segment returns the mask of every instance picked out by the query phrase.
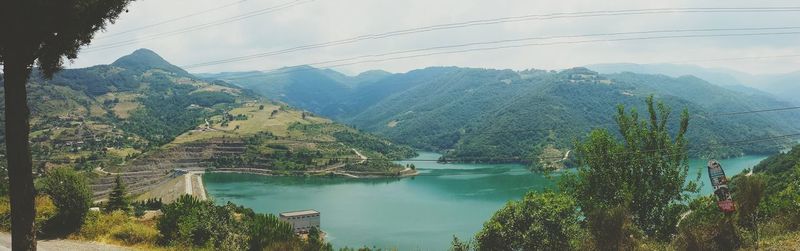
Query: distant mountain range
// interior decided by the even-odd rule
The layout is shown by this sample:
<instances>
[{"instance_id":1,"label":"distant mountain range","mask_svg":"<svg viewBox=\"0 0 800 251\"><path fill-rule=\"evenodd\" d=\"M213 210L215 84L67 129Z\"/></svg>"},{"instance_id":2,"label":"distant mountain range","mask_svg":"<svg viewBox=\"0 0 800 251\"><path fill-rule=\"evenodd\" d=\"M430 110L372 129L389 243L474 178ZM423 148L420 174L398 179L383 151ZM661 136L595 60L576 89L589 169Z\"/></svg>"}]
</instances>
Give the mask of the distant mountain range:
<instances>
[{"instance_id":1,"label":"distant mountain range","mask_svg":"<svg viewBox=\"0 0 800 251\"><path fill-rule=\"evenodd\" d=\"M159 180L172 168L251 167L286 172L301 172L335 163L342 164L341 171L385 172L392 175L404 169L388 163L387 158L403 158L415 155L412 149L305 112L281 103L273 102L254 92L222 81L205 81L168 62L151 50L140 49L109 64L77 69L66 69L56 73L52 79L44 79L35 71L28 82L32 149L35 165L43 169L58 166L68 166L88 170L101 167L113 172L148 171ZM367 156L376 160L358 164L339 162L345 159L355 160ZM141 184L135 175L125 182ZM2 156L0 151L0 163L5 163Z\"/></svg>"},{"instance_id":2,"label":"distant mountain range","mask_svg":"<svg viewBox=\"0 0 800 251\"><path fill-rule=\"evenodd\" d=\"M716 76L719 83L731 80L726 88L692 76L675 77L634 73L600 74L585 68L577 68L561 71L526 70L522 71L451 67L433 67L402 73L371 72L352 77L333 71L302 66L268 73L254 72L207 74L199 75L208 79L220 79L287 103L419 148L445 152L446 157L493 159L501 160L541 156L545 149L557 148L562 153L571 148L573 140L581 137L593 128L603 127L615 132L614 117L618 103L641 110L646 96L653 95L673 108L671 123L676 123L680 110L687 107L692 115L689 136L692 155L720 157L749 153L774 152L789 144L789 139L719 148L719 143L795 133L800 129L800 117L795 113L761 113L732 116L717 116L713 114L790 106L791 104L764 92L748 90L725 75Z\"/></svg>"},{"instance_id":3,"label":"distant mountain range","mask_svg":"<svg viewBox=\"0 0 800 251\"><path fill-rule=\"evenodd\" d=\"M800 71L782 74L775 74L755 75L728 69L717 69L707 68L691 65L663 64L637 64L621 63L619 64L600 64L587 66L587 68L603 73L614 73L629 72L649 74L661 74L676 77L687 75L692 75L703 79L711 83L734 90L747 93L767 93L784 100L800 104Z\"/></svg>"}]
</instances>

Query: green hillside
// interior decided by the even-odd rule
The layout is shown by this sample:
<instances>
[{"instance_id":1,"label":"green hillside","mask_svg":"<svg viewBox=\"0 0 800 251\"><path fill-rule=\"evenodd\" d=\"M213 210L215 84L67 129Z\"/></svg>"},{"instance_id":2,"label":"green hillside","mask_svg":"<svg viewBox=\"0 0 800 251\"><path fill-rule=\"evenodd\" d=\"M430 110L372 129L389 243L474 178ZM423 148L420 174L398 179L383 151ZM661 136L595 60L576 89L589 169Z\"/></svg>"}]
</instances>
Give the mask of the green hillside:
<instances>
[{"instance_id":1,"label":"green hillside","mask_svg":"<svg viewBox=\"0 0 800 251\"><path fill-rule=\"evenodd\" d=\"M600 64L586 66L589 68L597 71L601 73L614 73L629 72L649 74L662 74L675 77L690 75L696 76L714 84L733 90L752 95L768 95L792 102L796 104L800 103L800 96L796 94L800 92L800 85L797 84L800 79L800 72L792 72L781 74L751 74L728 69L720 69L706 68L690 65L662 64L624 64Z\"/></svg>"},{"instance_id":2,"label":"green hillside","mask_svg":"<svg viewBox=\"0 0 800 251\"><path fill-rule=\"evenodd\" d=\"M35 166L40 169L66 165L86 170L101 168L114 172L140 171L145 170L154 171L153 176L164 176L163 170L175 168L240 167L234 164L248 165L265 164L256 167L267 169L287 169L302 171L325 167L333 162L346 163L352 170L396 173L404 169L398 165L392 164L384 159L409 157L415 155L411 149L330 121L307 112L269 101L259 95L221 81L204 81L171 64L150 50L140 49L109 64L79 69L67 69L58 73L49 81L36 74L29 81L29 104L31 111L31 139ZM233 145L243 145L232 149L213 150L205 155L192 157L169 155L169 148L173 153L200 146L219 144L224 148ZM220 156L236 152L245 153L248 161L233 162L226 156L228 163ZM371 159L362 163L355 151L359 152ZM349 140L356 136L358 141Z\"/></svg>"},{"instance_id":3,"label":"green hillside","mask_svg":"<svg viewBox=\"0 0 800 251\"><path fill-rule=\"evenodd\" d=\"M791 143L786 139L733 146L719 147L721 143L793 133L800 129L800 117L790 113L762 113L731 116L713 116L720 113L783 107L792 105L764 95L752 95L724 88L694 77L672 77L631 73L613 74L599 74L584 68L576 68L558 72L537 70L520 71L447 67L433 67L400 74L387 75L373 82L350 87L324 73L329 71L305 67L301 70L280 73L205 75L210 78L228 79L230 82L302 108L313 111L365 130L386 136L395 141L420 148L446 152L446 158L478 158L484 161L513 161L521 158L532 159L539 156L564 154L571 148L573 140L583 136L592 128L603 127L614 131L613 118L618 104L641 109L645 97L652 95L674 108L687 108L691 115L689 141L693 144L690 149L693 156L723 157L749 153L774 153ZM279 91L264 91L265 86L282 86ZM679 110L675 110L671 121L676 124Z\"/></svg>"}]
</instances>

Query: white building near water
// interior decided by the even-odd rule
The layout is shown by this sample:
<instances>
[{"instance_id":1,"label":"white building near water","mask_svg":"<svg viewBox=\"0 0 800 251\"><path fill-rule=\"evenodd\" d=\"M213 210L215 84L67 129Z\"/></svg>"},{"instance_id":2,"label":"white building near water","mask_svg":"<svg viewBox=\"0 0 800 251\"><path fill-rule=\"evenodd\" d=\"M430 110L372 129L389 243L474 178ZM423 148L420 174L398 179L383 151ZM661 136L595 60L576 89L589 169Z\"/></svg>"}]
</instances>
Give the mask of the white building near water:
<instances>
[{"instance_id":1,"label":"white building near water","mask_svg":"<svg viewBox=\"0 0 800 251\"><path fill-rule=\"evenodd\" d=\"M303 210L299 211L284 212L279 214L281 220L285 221L292 224L295 233L307 233L313 226L320 230L320 212L313 210Z\"/></svg>"}]
</instances>

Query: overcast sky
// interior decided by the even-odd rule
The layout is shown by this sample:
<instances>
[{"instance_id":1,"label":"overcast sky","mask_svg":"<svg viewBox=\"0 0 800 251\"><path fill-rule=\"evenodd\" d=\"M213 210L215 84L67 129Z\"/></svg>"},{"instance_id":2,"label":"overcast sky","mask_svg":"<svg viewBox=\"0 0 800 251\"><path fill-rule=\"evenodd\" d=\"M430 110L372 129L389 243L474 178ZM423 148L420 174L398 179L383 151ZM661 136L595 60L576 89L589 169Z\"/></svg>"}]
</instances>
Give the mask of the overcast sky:
<instances>
[{"instance_id":1,"label":"overcast sky","mask_svg":"<svg viewBox=\"0 0 800 251\"><path fill-rule=\"evenodd\" d=\"M182 66L373 34L431 25L536 14L637 9L705 7L799 7L800 1L698 1L694 0L646 1L639 0L609 1L585 0L578 1L498 0L491 1L465 0L219 0L138 0L105 32L98 34L94 42L83 50L75 62L66 66L73 68L108 63L139 48L150 48L175 65ZM563 44L567 42L601 39L601 37L583 37L546 40L532 40L393 55L383 57L394 57L473 48L553 42L562 44L545 45L438 55L339 66L332 68L350 74L372 69L402 72L423 67L444 65L491 68L529 69L561 69L589 64L622 62L641 63L684 62L709 67L723 67L751 73L780 73L800 70L800 56L788 57L784 55L800 55L800 34L780 35L682 38ZM186 69L192 72L208 72L262 70L375 54L467 43L538 37L663 30L781 27L800 26L800 12L771 12L767 13L681 13L562 18L513 22L441 30L359 41L354 43L300 51L252 60ZM272 6L288 6L276 11L174 35L162 35L168 32L194 27L268 8ZM800 32L800 28L791 30L694 32L690 34L758 33L769 32ZM657 33L602 37L611 39L688 34L684 33ZM711 59L765 56L785 56L779 58L735 60L701 61ZM138 28L210 9L216 10L142 29ZM121 46L105 49L100 48L121 42ZM378 58L361 58L355 61L373 60Z\"/></svg>"}]
</instances>

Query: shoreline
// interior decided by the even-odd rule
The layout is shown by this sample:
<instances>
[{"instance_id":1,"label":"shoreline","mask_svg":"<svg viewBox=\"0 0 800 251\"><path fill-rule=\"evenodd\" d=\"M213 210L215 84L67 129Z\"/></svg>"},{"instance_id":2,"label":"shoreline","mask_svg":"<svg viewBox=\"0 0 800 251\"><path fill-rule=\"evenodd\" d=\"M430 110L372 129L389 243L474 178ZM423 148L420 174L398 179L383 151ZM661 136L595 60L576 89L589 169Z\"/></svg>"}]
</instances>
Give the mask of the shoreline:
<instances>
[{"instance_id":1,"label":"shoreline","mask_svg":"<svg viewBox=\"0 0 800 251\"><path fill-rule=\"evenodd\" d=\"M336 176L357 179L380 178L398 178L411 177L419 175L419 171L407 168L399 172L395 175L395 173L368 172L348 171L308 172L309 171L299 172L295 172L288 174L282 172L265 169L249 168L216 168L205 171L209 173L233 173L250 174L268 176L302 176L306 175L313 176L324 176L332 174Z\"/></svg>"}]
</instances>

